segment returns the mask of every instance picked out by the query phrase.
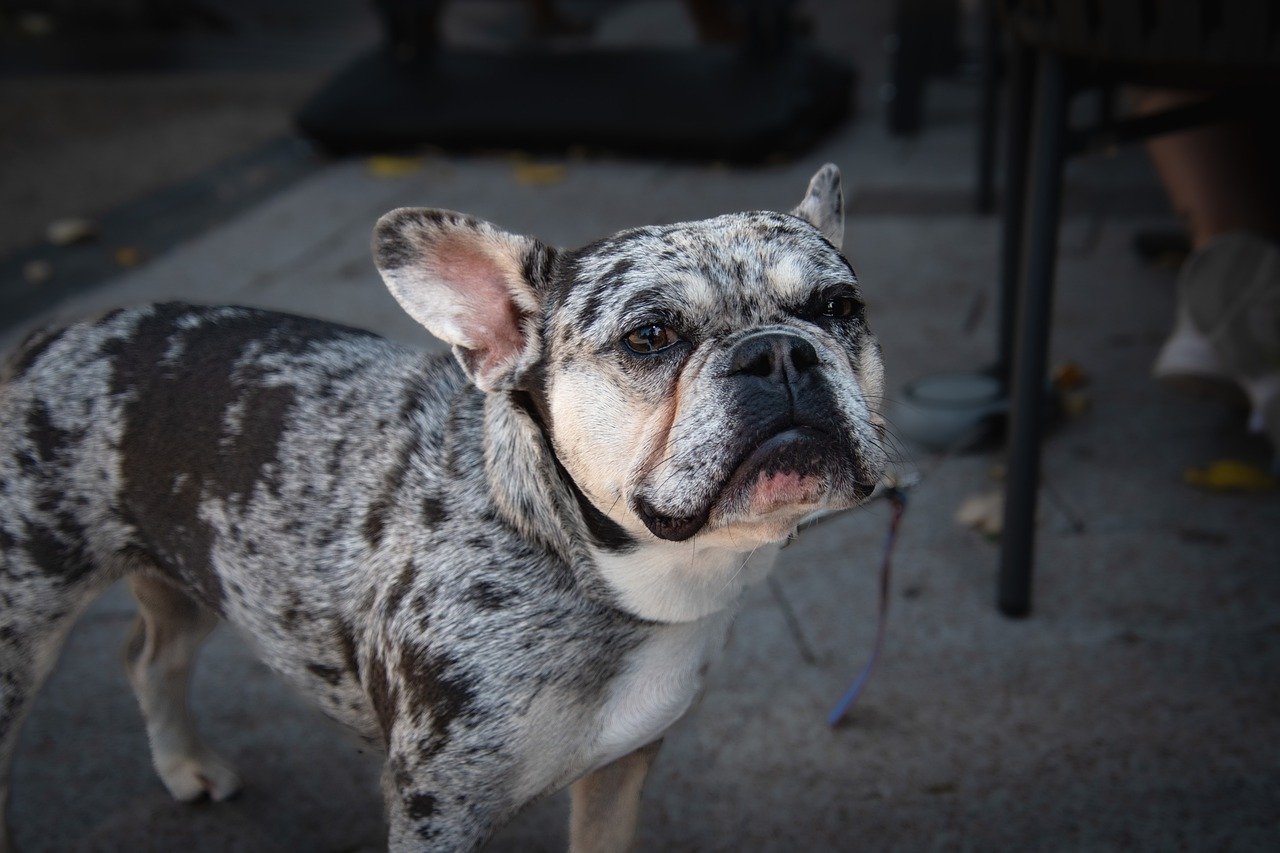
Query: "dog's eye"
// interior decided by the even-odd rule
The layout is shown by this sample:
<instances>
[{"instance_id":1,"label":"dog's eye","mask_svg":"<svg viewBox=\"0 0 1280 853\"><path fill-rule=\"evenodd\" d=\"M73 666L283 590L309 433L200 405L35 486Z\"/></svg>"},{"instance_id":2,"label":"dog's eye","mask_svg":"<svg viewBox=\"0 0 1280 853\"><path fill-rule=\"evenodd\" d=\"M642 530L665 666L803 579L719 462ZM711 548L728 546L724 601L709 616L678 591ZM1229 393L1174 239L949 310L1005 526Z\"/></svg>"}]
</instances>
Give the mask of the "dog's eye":
<instances>
[{"instance_id":1,"label":"dog's eye","mask_svg":"<svg viewBox=\"0 0 1280 853\"><path fill-rule=\"evenodd\" d=\"M629 332L624 339L625 345L633 352L639 354L652 354L668 348L679 342L680 338L676 333L664 326L653 324L640 327Z\"/></svg>"},{"instance_id":2,"label":"dog's eye","mask_svg":"<svg viewBox=\"0 0 1280 853\"><path fill-rule=\"evenodd\" d=\"M856 317L860 315L862 310L862 304L855 294L833 292L815 294L810 301L798 314L803 317L812 321L827 319L842 320Z\"/></svg>"},{"instance_id":3,"label":"dog's eye","mask_svg":"<svg viewBox=\"0 0 1280 853\"><path fill-rule=\"evenodd\" d=\"M853 316L857 309L857 301L849 296L836 296L829 298L823 298L818 301L817 312L820 316L827 318L843 319Z\"/></svg>"}]
</instances>

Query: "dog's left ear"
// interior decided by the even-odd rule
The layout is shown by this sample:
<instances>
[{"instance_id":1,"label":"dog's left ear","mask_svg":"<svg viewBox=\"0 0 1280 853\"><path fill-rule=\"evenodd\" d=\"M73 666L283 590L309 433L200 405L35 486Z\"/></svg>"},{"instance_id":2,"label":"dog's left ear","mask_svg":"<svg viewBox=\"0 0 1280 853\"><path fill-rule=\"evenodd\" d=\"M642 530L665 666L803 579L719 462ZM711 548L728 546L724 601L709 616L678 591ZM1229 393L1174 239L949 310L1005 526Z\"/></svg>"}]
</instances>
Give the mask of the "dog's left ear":
<instances>
[{"instance_id":1,"label":"dog's left ear","mask_svg":"<svg viewBox=\"0 0 1280 853\"><path fill-rule=\"evenodd\" d=\"M811 179L805 196L800 205L793 210L792 214L807 221L820 231L827 240L838 249L841 248L844 234L844 209L840 170L835 164L828 163L820 168Z\"/></svg>"},{"instance_id":2,"label":"dog's left ear","mask_svg":"<svg viewBox=\"0 0 1280 853\"><path fill-rule=\"evenodd\" d=\"M375 227L373 243L374 261L386 285L406 312L451 347L467 374L481 390L491 391L515 387L539 356L540 281L532 280L546 274L555 251L534 239L507 233L487 222L447 210L400 208L383 215Z\"/></svg>"}]
</instances>

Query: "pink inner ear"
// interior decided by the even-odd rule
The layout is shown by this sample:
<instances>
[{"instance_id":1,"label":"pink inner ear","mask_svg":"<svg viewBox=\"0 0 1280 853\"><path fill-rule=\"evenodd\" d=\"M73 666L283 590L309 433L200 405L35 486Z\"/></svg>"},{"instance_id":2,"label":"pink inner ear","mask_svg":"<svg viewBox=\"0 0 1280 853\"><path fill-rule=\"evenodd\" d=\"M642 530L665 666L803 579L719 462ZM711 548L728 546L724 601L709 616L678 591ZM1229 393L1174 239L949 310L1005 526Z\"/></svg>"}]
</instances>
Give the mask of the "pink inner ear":
<instances>
[{"instance_id":1,"label":"pink inner ear","mask_svg":"<svg viewBox=\"0 0 1280 853\"><path fill-rule=\"evenodd\" d=\"M476 354L478 372L483 374L497 367L520 352L525 342L520 325L521 315L511 293L512 279L520 274L502 259L467 241L451 240L437 247L435 255L438 275L458 296L458 315L456 319L466 338L474 344L468 348Z\"/></svg>"}]
</instances>

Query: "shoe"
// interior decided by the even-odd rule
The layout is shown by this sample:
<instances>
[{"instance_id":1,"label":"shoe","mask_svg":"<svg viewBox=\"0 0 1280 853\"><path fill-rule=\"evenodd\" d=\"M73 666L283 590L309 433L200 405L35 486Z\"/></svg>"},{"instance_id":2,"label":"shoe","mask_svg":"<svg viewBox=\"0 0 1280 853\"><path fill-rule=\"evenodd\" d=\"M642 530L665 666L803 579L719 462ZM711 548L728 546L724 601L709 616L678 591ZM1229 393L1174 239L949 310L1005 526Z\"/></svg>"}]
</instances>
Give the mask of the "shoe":
<instances>
[{"instance_id":1,"label":"shoe","mask_svg":"<svg viewBox=\"0 0 1280 853\"><path fill-rule=\"evenodd\" d=\"M1252 409L1251 426L1268 436L1274 449L1280 449L1280 244L1252 232L1237 232L1219 236L1191 255L1180 272L1178 282L1178 313L1174 331L1159 354L1152 371L1157 379L1204 384L1230 383L1244 392Z\"/></svg>"}]
</instances>

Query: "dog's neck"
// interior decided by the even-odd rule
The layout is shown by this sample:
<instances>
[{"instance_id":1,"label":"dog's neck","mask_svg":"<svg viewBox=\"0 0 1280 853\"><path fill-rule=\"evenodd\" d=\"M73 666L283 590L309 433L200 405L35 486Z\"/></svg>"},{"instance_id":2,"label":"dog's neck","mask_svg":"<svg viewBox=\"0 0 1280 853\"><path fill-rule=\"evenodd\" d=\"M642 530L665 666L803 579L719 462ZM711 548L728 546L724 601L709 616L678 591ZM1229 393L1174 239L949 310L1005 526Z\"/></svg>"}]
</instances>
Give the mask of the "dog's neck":
<instances>
[{"instance_id":1,"label":"dog's neck","mask_svg":"<svg viewBox=\"0 0 1280 853\"><path fill-rule=\"evenodd\" d=\"M527 538L541 543L570 566L581 591L588 597L644 620L656 622L689 622L735 607L745 589L768 573L779 546L746 549L705 545L693 540L678 542L631 537L591 504L557 460L535 400L519 392L488 394L484 403L486 475L500 516Z\"/></svg>"}]
</instances>

